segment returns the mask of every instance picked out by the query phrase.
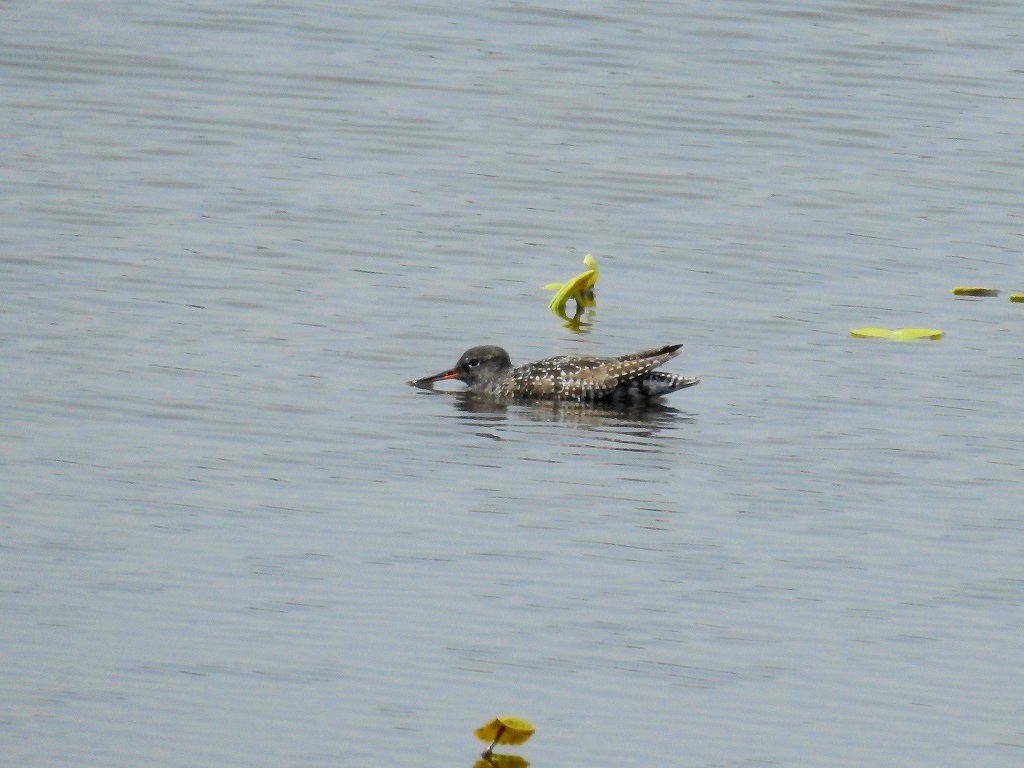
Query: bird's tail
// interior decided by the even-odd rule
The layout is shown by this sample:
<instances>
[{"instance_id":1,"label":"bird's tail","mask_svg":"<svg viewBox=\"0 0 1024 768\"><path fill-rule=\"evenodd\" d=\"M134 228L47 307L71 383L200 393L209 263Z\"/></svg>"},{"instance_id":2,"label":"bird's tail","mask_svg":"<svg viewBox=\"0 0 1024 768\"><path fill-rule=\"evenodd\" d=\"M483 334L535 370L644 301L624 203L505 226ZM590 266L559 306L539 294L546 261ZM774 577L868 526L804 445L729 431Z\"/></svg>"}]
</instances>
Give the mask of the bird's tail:
<instances>
[{"instance_id":1,"label":"bird's tail","mask_svg":"<svg viewBox=\"0 0 1024 768\"><path fill-rule=\"evenodd\" d=\"M641 384L644 394L648 397L654 397L666 394L698 384L701 379L694 377L686 377L666 372L652 371L644 376Z\"/></svg>"}]
</instances>

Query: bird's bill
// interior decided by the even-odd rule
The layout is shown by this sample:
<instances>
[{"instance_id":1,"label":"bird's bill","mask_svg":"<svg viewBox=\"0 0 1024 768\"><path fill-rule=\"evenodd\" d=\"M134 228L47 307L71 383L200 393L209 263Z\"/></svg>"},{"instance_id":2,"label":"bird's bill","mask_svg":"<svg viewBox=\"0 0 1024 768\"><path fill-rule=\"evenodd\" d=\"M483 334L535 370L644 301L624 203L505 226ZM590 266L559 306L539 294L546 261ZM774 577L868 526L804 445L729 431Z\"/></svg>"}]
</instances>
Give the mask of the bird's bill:
<instances>
[{"instance_id":1,"label":"bird's bill","mask_svg":"<svg viewBox=\"0 0 1024 768\"><path fill-rule=\"evenodd\" d=\"M430 376L409 382L410 385L418 387L428 387L434 383L440 381L458 379L461 373L457 367L449 370Z\"/></svg>"}]
</instances>

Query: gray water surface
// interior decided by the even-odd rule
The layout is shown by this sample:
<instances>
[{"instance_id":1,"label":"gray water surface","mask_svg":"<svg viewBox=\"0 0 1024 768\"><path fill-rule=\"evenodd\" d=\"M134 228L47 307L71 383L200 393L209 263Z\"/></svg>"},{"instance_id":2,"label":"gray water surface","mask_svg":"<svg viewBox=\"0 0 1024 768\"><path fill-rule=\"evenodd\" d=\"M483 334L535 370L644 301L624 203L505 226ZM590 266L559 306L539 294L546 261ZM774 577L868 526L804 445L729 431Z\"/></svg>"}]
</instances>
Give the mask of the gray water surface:
<instances>
[{"instance_id":1,"label":"gray water surface","mask_svg":"<svg viewBox=\"0 0 1024 768\"><path fill-rule=\"evenodd\" d=\"M0 10L0 273L6 293L1 308L0 749L11 766L472 766L481 748L471 730L500 713L529 718L538 734L515 751L536 766L1019 766L1024 758L1024 589L1022 310L1006 293L1024 290L1020 193L1024 186L1020 4L865 1L481 5L277 3L6 3ZM611 413L542 407L474 408L458 394L416 391L404 382L443 369L478 342L506 345L516 362L574 352L611 355L675 341L686 345L667 369L703 380L646 412ZM549 314L541 285L570 278L587 252L599 260L598 302L577 334ZM852 327L938 327L942 341L903 344L851 339ZM954 285L1000 287L999 298L954 300Z\"/></svg>"}]
</instances>

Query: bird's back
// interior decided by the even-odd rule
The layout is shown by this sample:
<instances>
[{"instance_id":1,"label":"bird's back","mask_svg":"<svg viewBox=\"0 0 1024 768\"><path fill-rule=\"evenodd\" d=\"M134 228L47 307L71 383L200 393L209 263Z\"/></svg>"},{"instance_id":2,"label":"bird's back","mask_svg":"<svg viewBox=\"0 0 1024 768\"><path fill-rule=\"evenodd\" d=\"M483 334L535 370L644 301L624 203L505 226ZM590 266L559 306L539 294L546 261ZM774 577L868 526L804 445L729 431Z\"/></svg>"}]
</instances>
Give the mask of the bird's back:
<instances>
[{"instance_id":1,"label":"bird's back","mask_svg":"<svg viewBox=\"0 0 1024 768\"><path fill-rule=\"evenodd\" d=\"M677 355L681 346L677 344L628 354L617 357L560 356L519 366L513 369L497 394L502 396L569 400L591 402L652 398L696 384L699 380L654 370Z\"/></svg>"}]
</instances>

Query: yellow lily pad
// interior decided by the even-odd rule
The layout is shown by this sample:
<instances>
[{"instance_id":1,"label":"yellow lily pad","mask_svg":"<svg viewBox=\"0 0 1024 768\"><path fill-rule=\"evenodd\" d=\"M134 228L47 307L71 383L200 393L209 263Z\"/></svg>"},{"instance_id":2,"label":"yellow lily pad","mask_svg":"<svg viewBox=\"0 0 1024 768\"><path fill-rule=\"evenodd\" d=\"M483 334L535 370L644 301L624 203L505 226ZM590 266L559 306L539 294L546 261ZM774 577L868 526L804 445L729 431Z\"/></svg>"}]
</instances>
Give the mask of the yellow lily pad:
<instances>
[{"instance_id":1,"label":"yellow lily pad","mask_svg":"<svg viewBox=\"0 0 1024 768\"><path fill-rule=\"evenodd\" d=\"M980 287L954 287L951 291L954 295L961 296L989 297L996 296L1001 292L997 289Z\"/></svg>"},{"instance_id":2,"label":"yellow lily pad","mask_svg":"<svg viewBox=\"0 0 1024 768\"><path fill-rule=\"evenodd\" d=\"M535 730L534 726L526 720L511 716L500 716L474 731L475 736L484 742L491 742L491 748L496 744L511 745L516 745L524 743L534 734Z\"/></svg>"},{"instance_id":3,"label":"yellow lily pad","mask_svg":"<svg viewBox=\"0 0 1024 768\"><path fill-rule=\"evenodd\" d=\"M1018 293L1010 294L1009 299L1012 302L1024 302L1024 294Z\"/></svg>"},{"instance_id":4,"label":"yellow lily pad","mask_svg":"<svg viewBox=\"0 0 1024 768\"><path fill-rule=\"evenodd\" d=\"M888 329L875 327L866 327L851 330L851 336L858 338L881 338L902 341L909 341L921 339L939 340L943 335L943 331L936 329L914 328Z\"/></svg>"}]
</instances>

